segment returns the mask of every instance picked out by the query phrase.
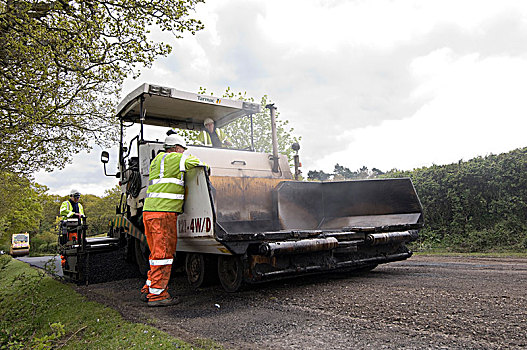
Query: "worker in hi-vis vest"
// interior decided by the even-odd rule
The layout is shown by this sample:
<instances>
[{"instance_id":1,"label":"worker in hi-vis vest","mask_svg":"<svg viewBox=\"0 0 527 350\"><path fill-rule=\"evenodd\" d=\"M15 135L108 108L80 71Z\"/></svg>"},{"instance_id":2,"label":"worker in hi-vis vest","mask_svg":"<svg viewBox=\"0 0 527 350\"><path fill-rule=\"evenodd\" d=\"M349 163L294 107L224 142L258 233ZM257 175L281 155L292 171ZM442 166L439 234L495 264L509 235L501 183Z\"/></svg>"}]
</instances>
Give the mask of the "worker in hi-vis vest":
<instances>
[{"instance_id":1,"label":"worker in hi-vis vest","mask_svg":"<svg viewBox=\"0 0 527 350\"><path fill-rule=\"evenodd\" d=\"M191 155L183 154L187 147L183 137L172 134L166 137L164 144L165 152L160 152L151 162L149 172L149 184L143 208L143 220L147 242L150 249L149 263L150 269L147 276L147 280L141 291L141 300L148 302L148 306L167 306L177 304L179 299L169 294L167 289L177 242L177 220L178 214L182 213L185 196L185 171L197 166L206 166L197 158Z\"/></svg>"},{"instance_id":2,"label":"worker in hi-vis vest","mask_svg":"<svg viewBox=\"0 0 527 350\"><path fill-rule=\"evenodd\" d=\"M216 128L214 122L211 118L207 118L204 122L205 129L200 132L197 139L201 144L218 148L225 146L232 146L232 143L226 134L221 130Z\"/></svg>"},{"instance_id":3,"label":"worker in hi-vis vest","mask_svg":"<svg viewBox=\"0 0 527 350\"><path fill-rule=\"evenodd\" d=\"M62 203L60 207L60 215L64 221L64 219L83 217L84 215L84 210L82 205L79 201L81 195L79 191L72 189L70 192L70 198Z\"/></svg>"},{"instance_id":4,"label":"worker in hi-vis vest","mask_svg":"<svg viewBox=\"0 0 527 350\"><path fill-rule=\"evenodd\" d=\"M79 201L81 196L80 192L74 189L70 190L70 198L62 203L59 211L61 216L62 220L71 219L76 219L80 220L80 218L84 217L84 210L82 205ZM73 231L68 231L67 237L68 241L78 241L78 234L77 230ZM62 255L62 265L64 266L65 261Z\"/></svg>"}]
</instances>

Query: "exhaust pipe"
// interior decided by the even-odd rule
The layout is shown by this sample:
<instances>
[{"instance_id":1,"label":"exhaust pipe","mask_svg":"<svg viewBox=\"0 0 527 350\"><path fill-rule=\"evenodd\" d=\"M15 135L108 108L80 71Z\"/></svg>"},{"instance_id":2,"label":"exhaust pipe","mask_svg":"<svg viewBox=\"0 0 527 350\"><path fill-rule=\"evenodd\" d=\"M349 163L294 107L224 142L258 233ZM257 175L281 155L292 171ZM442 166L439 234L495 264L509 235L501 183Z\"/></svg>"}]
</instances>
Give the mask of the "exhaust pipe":
<instances>
[{"instance_id":1,"label":"exhaust pipe","mask_svg":"<svg viewBox=\"0 0 527 350\"><path fill-rule=\"evenodd\" d=\"M370 234L366 236L366 242L370 245L377 245L407 242L415 241L418 237L417 230L409 230L411 231L400 232L396 232L380 233Z\"/></svg>"},{"instance_id":2,"label":"exhaust pipe","mask_svg":"<svg viewBox=\"0 0 527 350\"><path fill-rule=\"evenodd\" d=\"M338 240L332 236L327 238L313 239L308 239L297 241L287 241L268 243L264 243L260 245L259 250L260 254L270 256L289 254L294 254L310 252L331 250L338 246Z\"/></svg>"},{"instance_id":3,"label":"exhaust pipe","mask_svg":"<svg viewBox=\"0 0 527 350\"><path fill-rule=\"evenodd\" d=\"M265 108L269 108L271 117L272 140L273 158L273 162L272 171L276 173L276 172L280 171L278 169L278 159L279 161L278 154L277 132L276 125L276 118L275 114L276 108L273 104L268 104Z\"/></svg>"}]
</instances>

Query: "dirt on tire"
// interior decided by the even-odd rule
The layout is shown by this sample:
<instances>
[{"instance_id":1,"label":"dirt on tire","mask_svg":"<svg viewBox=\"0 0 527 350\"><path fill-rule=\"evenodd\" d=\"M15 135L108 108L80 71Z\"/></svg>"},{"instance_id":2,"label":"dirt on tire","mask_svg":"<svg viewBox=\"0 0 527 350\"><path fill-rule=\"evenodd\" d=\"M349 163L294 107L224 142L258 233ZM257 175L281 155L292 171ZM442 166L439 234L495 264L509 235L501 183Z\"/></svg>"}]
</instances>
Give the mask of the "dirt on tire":
<instances>
[{"instance_id":1,"label":"dirt on tire","mask_svg":"<svg viewBox=\"0 0 527 350\"><path fill-rule=\"evenodd\" d=\"M78 287L77 290L88 298L116 309L127 319L135 322L148 323L170 334L192 343L201 338L211 339L229 349L348 349L352 348L385 349L514 349L527 347L527 259L515 258L485 258L414 256L410 260L381 265L370 272L362 274L336 273L303 277L255 285L236 293L226 293L219 284L196 290L190 288L183 273L172 277L169 287L170 292L183 300L179 305L163 308L148 308L140 299L140 289L145 281L137 278Z\"/></svg>"}]
</instances>

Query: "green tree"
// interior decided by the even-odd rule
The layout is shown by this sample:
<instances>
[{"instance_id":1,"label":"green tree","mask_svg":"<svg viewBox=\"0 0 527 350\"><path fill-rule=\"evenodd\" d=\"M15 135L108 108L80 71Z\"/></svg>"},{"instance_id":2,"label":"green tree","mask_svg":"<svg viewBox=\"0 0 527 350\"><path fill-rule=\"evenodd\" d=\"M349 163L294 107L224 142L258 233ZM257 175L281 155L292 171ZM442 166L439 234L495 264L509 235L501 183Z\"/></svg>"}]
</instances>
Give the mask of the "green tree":
<instances>
[{"instance_id":1,"label":"green tree","mask_svg":"<svg viewBox=\"0 0 527 350\"><path fill-rule=\"evenodd\" d=\"M308 180L317 181L325 181L331 178L332 174L325 173L324 171L310 170L308 173Z\"/></svg>"},{"instance_id":2,"label":"green tree","mask_svg":"<svg viewBox=\"0 0 527 350\"><path fill-rule=\"evenodd\" d=\"M498 155L490 155L441 166L435 165L410 171L402 171L392 170L382 177L410 177L419 195L425 214L425 227L421 233L421 242L425 247L442 246L455 251L493 251L506 249L525 250L527 246L527 147Z\"/></svg>"},{"instance_id":3,"label":"green tree","mask_svg":"<svg viewBox=\"0 0 527 350\"><path fill-rule=\"evenodd\" d=\"M373 169L372 167L372 175L373 177L377 177L384 174L384 172L383 171L379 169L374 167Z\"/></svg>"},{"instance_id":4,"label":"green tree","mask_svg":"<svg viewBox=\"0 0 527 350\"><path fill-rule=\"evenodd\" d=\"M116 186L106 191L103 197L99 197L91 195L83 196L85 211L87 219L89 234L93 235L96 234L104 233L108 232L109 220L116 216L116 204L118 206L121 195L121 190L119 186Z\"/></svg>"},{"instance_id":5,"label":"green tree","mask_svg":"<svg viewBox=\"0 0 527 350\"><path fill-rule=\"evenodd\" d=\"M148 34L153 27L173 33L179 39L184 32L195 33L203 28L201 22L189 17L189 13L203 0L159 1L129 0L84 1L60 0L25 1L21 0L0 0L0 97L0 137L2 144L0 151L0 170L29 174L40 169L51 170L56 167L62 168L72 155L90 147L90 140L102 144L113 141L116 136L116 126L111 114L124 78L131 75L138 76L141 67L149 67L156 57L168 55L172 50L169 45L151 40Z\"/></svg>"},{"instance_id":6,"label":"green tree","mask_svg":"<svg viewBox=\"0 0 527 350\"><path fill-rule=\"evenodd\" d=\"M365 165L356 171L352 171L348 168L343 166L336 163L334 167L334 172L330 174L326 173L322 171L308 171L308 179L311 180L325 181L331 178L333 180L355 180L362 179L375 178L385 173L380 170L374 167L371 172Z\"/></svg>"},{"instance_id":7,"label":"green tree","mask_svg":"<svg viewBox=\"0 0 527 350\"><path fill-rule=\"evenodd\" d=\"M56 234L57 230L56 224L57 222L57 217L59 217L59 212L60 206L64 199L60 195L48 194L47 192L40 195L40 201L42 208L42 217L39 223L38 232L43 233L49 232L50 233Z\"/></svg>"},{"instance_id":8,"label":"green tree","mask_svg":"<svg viewBox=\"0 0 527 350\"><path fill-rule=\"evenodd\" d=\"M30 232L31 249L32 252L47 253L53 253L56 251L57 233L60 221L59 210L62 202L69 199L69 196L61 196L46 193L47 188L44 188L45 191L41 191L38 196L38 201L41 205L42 209L42 214L37 228ZM119 202L121 195L119 185L106 191L103 197L88 194L81 196L81 204L83 204L87 218L88 229L87 233L89 236L108 232L108 225L110 218L115 217L115 207ZM26 229L20 231L28 231L27 227ZM4 246L8 245L6 240Z\"/></svg>"},{"instance_id":9,"label":"green tree","mask_svg":"<svg viewBox=\"0 0 527 350\"><path fill-rule=\"evenodd\" d=\"M42 206L40 202L40 197L48 188L37 184L20 175L4 172L0 172L0 242L4 248L9 244L12 234L27 231L33 234L38 228L39 223L42 217Z\"/></svg>"},{"instance_id":10,"label":"green tree","mask_svg":"<svg viewBox=\"0 0 527 350\"><path fill-rule=\"evenodd\" d=\"M272 136L270 110L264 107L272 103L268 96L264 95L260 100L262 108L261 112L257 113L252 116L254 143L254 151L272 153ZM252 149L250 134L251 135L251 118L247 116L238 119L222 128L232 141L234 148L243 149ZM290 146L296 142L300 142L301 137L293 136L294 128L290 128L288 120L282 120L277 111L276 118L278 152L287 156L290 163L293 161L294 152ZM236 99L251 102L255 100L246 96L246 93L235 93L228 87L222 97L232 99ZM197 131L185 131L181 132L191 144L196 141L199 134ZM207 93L206 88L201 87L199 93L203 94Z\"/></svg>"},{"instance_id":11,"label":"green tree","mask_svg":"<svg viewBox=\"0 0 527 350\"><path fill-rule=\"evenodd\" d=\"M353 173L349 168L342 166L337 163L334 168L334 173L335 179L349 179L356 178L356 173Z\"/></svg>"}]
</instances>

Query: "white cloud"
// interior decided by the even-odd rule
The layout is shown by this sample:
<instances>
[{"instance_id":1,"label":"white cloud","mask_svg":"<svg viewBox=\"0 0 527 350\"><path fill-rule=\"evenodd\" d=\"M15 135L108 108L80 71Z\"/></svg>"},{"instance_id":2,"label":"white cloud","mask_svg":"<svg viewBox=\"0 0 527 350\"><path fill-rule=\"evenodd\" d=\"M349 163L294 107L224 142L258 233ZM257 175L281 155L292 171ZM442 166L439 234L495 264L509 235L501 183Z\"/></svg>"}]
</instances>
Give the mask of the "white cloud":
<instances>
[{"instance_id":1,"label":"white cloud","mask_svg":"<svg viewBox=\"0 0 527 350\"><path fill-rule=\"evenodd\" d=\"M118 184L118 180L114 177L108 177L104 175L103 165L100 161L100 154L101 150L96 148L91 153L82 152L75 156L72 164L67 164L63 170L57 170L50 173L42 171L35 174L36 181L41 184L48 186L52 194L68 195L73 188L84 194L92 194L100 196L104 195L104 192ZM108 150L110 153L110 161L107 165L107 174L115 174L117 170L117 154L116 149Z\"/></svg>"},{"instance_id":2,"label":"white cloud","mask_svg":"<svg viewBox=\"0 0 527 350\"><path fill-rule=\"evenodd\" d=\"M352 169L365 165L386 170L392 168L407 169L425 165L447 163L480 155L503 152L526 145L523 134L526 109L524 94L527 75L527 3L513 0L491 1L464 0L416 1L334 1L322 0L300 1L212 0L197 6L196 16L205 23L205 30L178 40L169 39L175 50L169 57L160 59L136 81L126 80L122 96L145 81L186 91L198 91L200 85L220 95L227 86L257 98L267 93L276 104L281 117L289 120L296 134L303 137L300 153L306 176L308 170L332 171L336 162ZM59 176L84 169L87 178L93 177L91 168L101 170L97 154L92 165L77 157L73 166ZM98 179L83 184L97 186L103 183Z\"/></svg>"},{"instance_id":3,"label":"white cloud","mask_svg":"<svg viewBox=\"0 0 527 350\"><path fill-rule=\"evenodd\" d=\"M411 65L412 71L420 82L412 95L421 97L425 96L428 100L424 106L408 119L385 121L380 125L357 129L345 133L342 137L352 140L344 150L324 157L319 164L328 171L332 170L335 162L356 169L363 165L388 170L392 168L404 169L455 162L461 159L465 160L480 155L504 152L526 145L524 132L527 128L527 100L522 97L527 88L527 59L504 57L481 58L475 54L457 57L448 49L441 49L422 57L416 58Z\"/></svg>"},{"instance_id":4,"label":"white cloud","mask_svg":"<svg viewBox=\"0 0 527 350\"><path fill-rule=\"evenodd\" d=\"M259 18L258 24L269 41L287 44L291 44L291 50L299 51L328 50L336 52L342 45L359 46L368 48L389 49L401 43L424 36L433 30L436 25L454 24L464 31L477 32L482 24L501 13L515 11L524 14L526 10L520 6L518 1L482 1L478 0L466 1L453 0L441 1L395 1L389 0L373 1L268 1L265 15Z\"/></svg>"}]
</instances>

